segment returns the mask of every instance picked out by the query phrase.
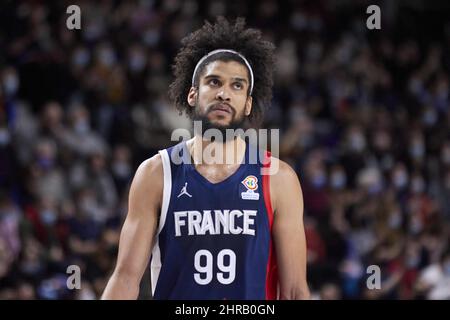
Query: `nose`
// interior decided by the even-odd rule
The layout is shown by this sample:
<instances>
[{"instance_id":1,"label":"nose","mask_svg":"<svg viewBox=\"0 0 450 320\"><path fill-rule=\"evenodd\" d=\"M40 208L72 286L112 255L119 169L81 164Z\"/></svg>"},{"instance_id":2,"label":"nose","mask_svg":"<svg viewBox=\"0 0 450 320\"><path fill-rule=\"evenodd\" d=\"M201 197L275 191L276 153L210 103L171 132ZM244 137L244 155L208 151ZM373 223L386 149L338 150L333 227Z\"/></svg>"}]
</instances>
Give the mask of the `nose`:
<instances>
[{"instance_id":1,"label":"nose","mask_svg":"<svg viewBox=\"0 0 450 320\"><path fill-rule=\"evenodd\" d=\"M230 101L230 96L228 92L225 88L225 85L218 90L216 95L216 99L222 101Z\"/></svg>"}]
</instances>

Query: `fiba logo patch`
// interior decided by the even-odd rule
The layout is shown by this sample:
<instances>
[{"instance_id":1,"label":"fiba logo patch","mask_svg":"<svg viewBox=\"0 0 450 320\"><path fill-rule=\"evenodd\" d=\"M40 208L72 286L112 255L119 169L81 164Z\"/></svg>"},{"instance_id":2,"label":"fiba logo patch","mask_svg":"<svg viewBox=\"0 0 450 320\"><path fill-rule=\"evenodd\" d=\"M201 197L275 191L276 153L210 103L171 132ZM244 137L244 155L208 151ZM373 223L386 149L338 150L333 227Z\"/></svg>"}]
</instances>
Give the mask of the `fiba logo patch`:
<instances>
[{"instance_id":1,"label":"fiba logo patch","mask_svg":"<svg viewBox=\"0 0 450 320\"><path fill-rule=\"evenodd\" d=\"M241 193L241 198L245 200L259 200L259 193L255 192L258 188L258 178L252 175L249 175L241 182L247 190L247 191Z\"/></svg>"}]
</instances>

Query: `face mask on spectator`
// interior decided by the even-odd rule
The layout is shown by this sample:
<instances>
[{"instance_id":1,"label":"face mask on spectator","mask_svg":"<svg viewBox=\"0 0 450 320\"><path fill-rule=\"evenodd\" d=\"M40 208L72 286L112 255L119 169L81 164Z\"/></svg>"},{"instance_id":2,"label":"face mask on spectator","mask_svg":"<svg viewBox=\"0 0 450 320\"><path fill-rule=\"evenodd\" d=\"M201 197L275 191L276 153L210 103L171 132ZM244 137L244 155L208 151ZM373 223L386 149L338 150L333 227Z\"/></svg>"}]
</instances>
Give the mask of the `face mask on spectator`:
<instances>
[{"instance_id":1,"label":"face mask on spectator","mask_svg":"<svg viewBox=\"0 0 450 320\"><path fill-rule=\"evenodd\" d=\"M39 158L38 156L37 162L40 168L45 170L49 170L49 169L53 168L54 164L54 160L52 158L45 156L40 156Z\"/></svg>"},{"instance_id":2,"label":"face mask on spectator","mask_svg":"<svg viewBox=\"0 0 450 320\"><path fill-rule=\"evenodd\" d=\"M114 52L110 49L102 49L100 53L100 60L105 66L110 67L115 63L115 56Z\"/></svg>"},{"instance_id":3,"label":"face mask on spectator","mask_svg":"<svg viewBox=\"0 0 450 320\"><path fill-rule=\"evenodd\" d=\"M42 298L52 300L63 299L66 293L67 289L67 285L64 280L63 275L56 275L52 278L49 278L42 281L37 289L38 293Z\"/></svg>"},{"instance_id":4,"label":"face mask on spectator","mask_svg":"<svg viewBox=\"0 0 450 320\"><path fill-rule=\"evenodd\" d=\"M55 224L57 218L55 212L51 210L42 210L40 213L40 217L42 222L46 225L51 226Z\"/></svg>"},{"instance_id":5,"label":"face mask on spectator","mask_svg":"<svg viewBox=\"0 0 450 320\"><path fill-rule=\"evenodd\" d=\"M417 177L413 179L411 183L411 190L415 193L419 193L423 192L425 185L424 187L424 182L422 178L418 177Z\"/></svg>"},{"instance_id":6,"label":"face mask on spectator","mask_svg":"<svg viewBox=\"0 0 450 320\"><path fill-rule=\"evenodd\" d=\"M425 150L423 143L419 142L414 142L410 147L410 155L415 159L420 159L423 157Z\"/></svg>"},{"instance_id":7,"label":"face mask on spectator","mask_svg":"<svg viewBox=\"0 0 450 320\"><path fill-rule=\"evenodd\" d=\"M381 181L377 181L369 186L368 190L369 194L377 194L382 191L383 187Z\"/></svg>"},{"instance_id":8,"label":"face mask on spectator","mask_svg":"<svg viewBox=\"0 0 450 320\"><path fill-rule=\"evenodd\" d=\"M389 218L389 227L393 229L398 229L401 225L402 221L402 217L400 213L399 212L395 212L391 214Z\"/></svg>"},{"instance_id":9,"label":"face mask on spectator","mask_svg":"<svg viewBox=\"0 0 450 320\"><path fill-rule=\"evenodd\" d=\"M407 267L412 269L417 267L419 264L419 259L417 255L412 255L407 258L406 263Z\"/></svg>"},{"instance_id":10,"label":"face mask on spectator","mask_svg":"<svg viewBox=\"0 0 450 320\"><path fill-rule=\"evenodd\" d=\"M346 184L346 177L342 171L337 171L333 173L332 174L330 180L331 180L330 184L333 189L342 189Z\"/></svg>"},{"instance_id":11,"label":"face mask on spectator","mask_svg":"<svg viewBox=\"0 0 450 320\"><path fill-rule=\"evenodd\" d=\"M98 39L103 33L105 28L103 19L96 19L94 20L92 19L87 21L86 25L87 26L82 28L83 32L83 37L90 42L91 42Z\"/></svg>"},{"instance_id":12,"label":"face mask on spectator","mask_svg":"<svg viewBox=\"0 0 450 320\"><path fill-rule=\"evenodd\" d=\"M89 196L86 196L82 199L79 205L81 216L86 217L91 217L95 216L96 201L93 197L92 195L87 195Z\"/></svg>"},{"instance_id":13,"label":"face mask on spectator","mask_svg":"<svg viewBox=\"0 0 450 320\"><path fill-rule=\"evenodd\" d=\"M422 231L423 227L422 223L419 218L415 217L413 217L411 222L410 229L410 230L412 234L418 234Z\"/></svg>"},{"instance_id":14,"label":"face mask on spectator","mask_svg":"<svg viewBox=\"0 0 450 320\"><path fill-rule=\"evenodd\" d=\"M446 165L450 165L450 148L449 146L442 148L441 158L442 162Z\"/></svg>"},{"instance_id":15,"label":"face mask on spectator","mask_svg":"<svg viewBox=\"0 0 450 320\"><path fill-rule=\"evenodd\" d=\"M8 144L9 144L10 140L10 136L9 132L7 128L0 128L0 146L4 146Z\"/></svg>"},{"instance_id":16,"label":"face mask on spectator","mask_svg":"<svg viewBox=\"0 0 450 320\"><path fill-rule=\"evenodd\" d=\"M401 189L405 187L407 185L408 181L408 177L407 173L403 170L401 170L395 172L393 180L394 185L397 189Z\"/></svg>"},{"instance_id":17,"label":"face mask on spectator","mask_svg":"<svg viewBox=\"0 0 450 320\"><path fill-rule=\"evenodd\" d=\"M146 61L144 56L140 53L133 53L130 58L129 61L129 67L132 72L140 72L144 69Z\"/></svg>"},{"instance_id":18,"label":"face mask on spectator","mask_svg":"<svg viewBox=\"0 0 450 320\"><path fill-rule=\"evenodd\" d=\"M77 121L75 125L75 130L77 133L82 134L89 132L89 128L90 129L88 121L84 119L81 119Z\"/></svg>"},{"instance_id":19,"label":"face mask on spectator","mask_svg":"<svg viewBox=\"0 0 450 320\"><path fill-rule=\"evenodd\" d=\"M96 298L96 296L92 289L88 286L84 285L80 291L78 293L77 300L95 300Z\"/></svg>"},{"instance_id":20,"label":"face mask on spectator","mask_svg":"<svg viewBox=\"0 0 450 320\"><path fill-rule=\"evenodd\" d=\"M39 274L42 270L43 269L43 265L42 261L38 260L30 260L28 261L24 261L21 266L21 271L26 274L29 275L35 275Z\"/></svg>"},{"instance_id":21,"label":"face mask on spectator","mask_svg":"<svg viewBox=\"0 0 450 320\"><path fill-rule=\"evenodd\" d=\"M146 32L145 33L143 39L144 43L148 46L155 46L159 39L159 32L151 29Z\"/></svg>"},{"instance_id":22,"label":"face mask on spectator","mask_svg":"<svg viewBox=\"0 0 450 320\"><path fill-rule=\"evenodd\" d=\"M320 188L324 186L326 182L326 176L324 172L322 171L318 171L320 172L315 173L312 178L311 181L312 185L317 188Z\"/></svg>"},{"instance_id":23,"label":"face mask on spectator","mask_svg":"<svg viewBox=\"0 0 450 320\"><path fill-rule=\"evenodd\" d=\"M79 49L81 50L77 50L73 57L72 62L76 67L85 67L88 63L90 58L89 56L89 52L85 49Z\"/></svg>"},{"instance_id":24,"label":"face mask on spectator","mask_svg":"<svg viewBox=\"0 0 450 320\"><path fill-rule=\"evenodd\" d=\"M423 123L427 125L427 126L431 126L435 124L437 120L437 115L435 110L430 108L426 110L423 116Z\"/></svg>"},{"instance_id":25,"label":"face mask on spectator","mask_svg":"<svg viewBox=\"0 0 450 320\"><path fill-rule=\"evenodd\" d=\"M444 265L444 271L447 276L450 276L450 262L446 262Z\"/></svg>"},{"instance_id":26,"label":"face mask on spectator","mask_svg":"<svg viewBox=\"0 0 450 320\"><path fill-rule=\"evenodd\" d=\"M350 137L350 146L351 150L359 152L365 149L366 143L364 136L360 134L352 134Z\"/></svg>"},{"instance_id":27,"label":"face mask on spectator","mask_svg":"<svg viewBox=\"0 0 450 320\"><path fill-rule=\"evenodd\" d=\"M125 162L121 161L115 161L112 166L112 168L114 175L120 177L124 178L130 176L131 170L131 168L129 164Z\"/></svg>"},{"instance_id":28,"label":"face mask on spectator","mask_svg":"<svg viewBox=\"0 0 450 320\"><path fill-rule=\"evenodd\" d=\"M12 95L13 95L17 92L19 85L19 81L18 77L14 74L12 73L8 73L3 79L3 81L4 91L7 96Z\"/></svg>"}]
</instances>

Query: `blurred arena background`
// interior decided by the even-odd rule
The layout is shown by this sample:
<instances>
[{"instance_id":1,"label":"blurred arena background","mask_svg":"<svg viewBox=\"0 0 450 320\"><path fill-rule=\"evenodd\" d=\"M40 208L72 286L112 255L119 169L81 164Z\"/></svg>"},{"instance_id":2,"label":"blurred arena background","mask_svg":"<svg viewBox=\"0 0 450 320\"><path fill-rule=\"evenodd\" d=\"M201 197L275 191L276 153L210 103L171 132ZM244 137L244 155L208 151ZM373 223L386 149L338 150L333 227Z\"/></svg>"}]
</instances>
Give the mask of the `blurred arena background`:
<instances>
[{"instance_id":1,"label":"blurred arena background","mask_svg":"<svg viewBox=\"0 0 450 320\"><path fill-rule=\"evenodd\" d=\"M272 106L266 116L265 127L281 129L280 156L296 169L303 187L308 248L308 281L314 299L450 299L450 107L449 84L450 58L450 5L444 1L249 1L193 0L75 1L1 1L0 11L0 299L99 299L114 266L120 229L127 210L128 186L139 163L169 145L171 130L190 126L190 121L173 109L166 96L171 77L170 67L183 36L219 15L228 17L245 16L249 26L261 28L266 37L276 43L278 60ZM367 30L366 7L377 3L381 9L381 30ZM74 3L81 7L81 30L68 30L66 8ZM81 290L67 290L68 265L80 265L82 278ZM366 268L377 264L381 269L381 290L368 290ZM142 282L141 299L149 298L149 280L146 274Z\"/></svg>"}]
</instances>

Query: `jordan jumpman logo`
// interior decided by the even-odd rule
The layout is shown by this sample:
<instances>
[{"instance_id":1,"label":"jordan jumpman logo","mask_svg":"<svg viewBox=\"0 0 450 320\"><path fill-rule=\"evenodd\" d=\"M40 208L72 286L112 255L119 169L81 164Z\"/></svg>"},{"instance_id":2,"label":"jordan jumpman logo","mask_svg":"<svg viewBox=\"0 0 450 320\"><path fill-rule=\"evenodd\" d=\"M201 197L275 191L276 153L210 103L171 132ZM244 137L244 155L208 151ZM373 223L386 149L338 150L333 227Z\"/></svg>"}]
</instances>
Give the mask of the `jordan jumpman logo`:
<instances>
[{"instance_id":1,"label":"jordan jumpman logo","mask_svg":"<svg viewBox=\"0 0 450 320\"><path fill-rule=\"evenodd\" d=\"M188 195L186 196L192 197L192 195L188 193L187 188L187 182L186 182L183 188L182 188L180 193L177 198L178 198L183 195Z\"/></svg>"}]
</instances>

